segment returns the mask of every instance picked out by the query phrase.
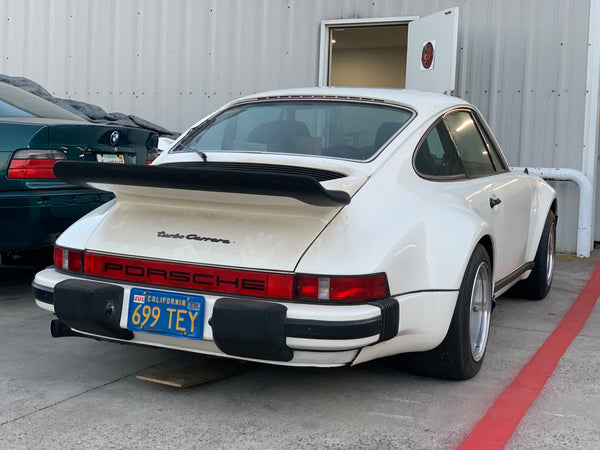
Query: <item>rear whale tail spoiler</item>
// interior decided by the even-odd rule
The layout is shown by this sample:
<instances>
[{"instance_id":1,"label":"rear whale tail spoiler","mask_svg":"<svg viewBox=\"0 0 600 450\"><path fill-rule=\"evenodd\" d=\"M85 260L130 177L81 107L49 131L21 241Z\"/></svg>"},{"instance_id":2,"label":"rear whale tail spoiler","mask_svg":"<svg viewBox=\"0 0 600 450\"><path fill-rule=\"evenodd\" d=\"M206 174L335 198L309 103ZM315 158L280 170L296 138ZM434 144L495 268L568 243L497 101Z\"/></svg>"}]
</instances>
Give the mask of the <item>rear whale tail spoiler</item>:
<instances>
[{"instance_id":1,"label":"rear whale tail spoiler","mask_svg":"<svg viewBox=\"0 0 600 450\"><path fill-rule=\"evenodd\" d=\"M120 185L232 193L274 196L291 197L310 205L326 207L335 207L350 204L351 196L344 191L326 189L312 176L294 174L198 167L191 168L160 166L150 166L73 161L59 161L54 166L55 177L70 184L106 190L112 185Z\"/></svg>"}]
</instances>

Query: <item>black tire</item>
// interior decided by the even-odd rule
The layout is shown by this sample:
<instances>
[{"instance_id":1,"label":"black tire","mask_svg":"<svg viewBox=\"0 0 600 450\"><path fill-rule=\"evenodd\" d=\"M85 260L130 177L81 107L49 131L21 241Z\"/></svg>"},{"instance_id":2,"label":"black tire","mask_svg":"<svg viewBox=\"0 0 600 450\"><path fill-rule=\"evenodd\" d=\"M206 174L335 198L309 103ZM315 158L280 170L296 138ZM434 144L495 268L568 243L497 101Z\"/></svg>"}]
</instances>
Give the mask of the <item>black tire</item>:
<instances>
[{"instance_id":1,"label":"black tire","mask_svg":"<svg viewBox=\"0 0 600 450\"><path fill-rule=\"evenodd\" d=\"M6 265L23 266L32 266L37 272L53 264L53 247L48 246L39 249L16 252L8 252L2 253L1 257L2 263Z\"/></svg>"},{"instance_id":2,"label":"black tire","mask_svg":"<svg viewBox=\"0 0 600 450\"><path fill-rule=\"evenodd\" d=\"M408 370L422 375L453 380L463 380L471 378L478 373L482 365L486 350L489 333L492 304L492 296L493 276L490 258L486 250L482 245L478 244L473 253L465 272L460 288L456 305L447 335L440 345L431 351L399 355L400 360ZM480 291L482 300L481 306L472 302L478 297ZM474 324L476 337L471 338L471 331ZM480 311L475 311L476 307L480 307ZM475 340L479 345L472 345ZM476 319L481 315L481 320Z\"/></svg>"},{"instance_id":3,"label":"black tire","mask_svg":"<svg viewBox=\"0 0 600 450\"><path fill-rule=\"evenodd\" d=\"M516 284L509 294L520 298L535 300L540 300L546 297L551 287L552 283L554 267L554 256L556 237L556 219L553 212L549 211L540 240L534 261L534 267L529 277Z\"/></svg>"}]
</instances>

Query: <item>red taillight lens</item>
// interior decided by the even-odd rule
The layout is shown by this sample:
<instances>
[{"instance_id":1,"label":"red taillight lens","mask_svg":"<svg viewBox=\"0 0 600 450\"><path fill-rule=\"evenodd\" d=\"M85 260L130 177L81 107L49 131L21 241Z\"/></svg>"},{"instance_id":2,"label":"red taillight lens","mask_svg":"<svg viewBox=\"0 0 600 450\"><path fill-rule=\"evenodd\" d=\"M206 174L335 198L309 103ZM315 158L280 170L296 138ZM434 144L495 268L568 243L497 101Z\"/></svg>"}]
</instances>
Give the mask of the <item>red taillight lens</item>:
<instances>
[{"instance_id":1,"label":"red taillight lens","mask_svg":"<svg viewBox=\"0 0 600 450\"><path fill-rule=\"evenodd\" d=\"M148 150L147 153L146 165L151 165L155 159L159 156L159 154L157 150L153 149L154 150Z\"/></svg>"},{"instance_id":2,"label":"red taillight lens","mask_svg":"<svg viewBox=\"0 0 600 450\"><path fill-rule=\"evenodd\" d=\"M315 276L307 276L301 275L297 276L297 299L314 300L353 301L362 301L371 300L389 297L389 288L386 275L383 274L353 277L333 276L329 277Z\"/></svg>"},{"instance_id":3,"label":"red taillight lens","mask_svg":"<svg viewBox=\"0 0 600 450\"><path fill-rule=\"evenodd\" d=\"M54 249L54 266L60 269L80 273L82 272L83 264L83 252L75 250L67 249L56 246Z\"/></svg>"},{"instance_id":4,"label":"red taillight lens","mask_svg":"<svg viewBox=\"0 0 600 450\"><path fill-rule=\"evenodd\" d=\"M224 293L280 299L292 299L294 291L294 279L293 275L238 270L156 261L126 258L92 253L85 253L84 262L84 274L105 278L130 282L173 287L202 291Z\"/></svg>"},{"instance_id":5,"label":"red taillight lens","mask_svg":"<svg viewBox=\"0 0 600 450\"><path fill-rule=\"evenodd\" d=\"M386 274L348 277L336 276L328 277L258 272L238 270L119 257L85 252L58 247L54 248L54 266L59 269L103 278L128 282L211 292L287 300L297 299L302 300L347 301L368 301L390 297Z\"/></svg>"},{"instance_id":6,"label":"red taillight lens","mask_svg":"<svg viewBox=\"0 0 600 450\"><path fill-rule=\"evenodd\" d=\"M292 299L294 292L294 276L290 275L270 274L267 281L268 296L272 298L285 299Z\"/></svg>"},{"instance_id":7,"label":"red taillight lens","mask_svg":"<svg viewBox=\"0 0 600 450\"><path fill-rule=\"evenodd\" d=\"M43 179L54 178L53 167L57 161L66 159L65 154L59 150L25 149L15 151L10 163L7 174L8 178L17 179Z\"/></svg>"}]
</instances>

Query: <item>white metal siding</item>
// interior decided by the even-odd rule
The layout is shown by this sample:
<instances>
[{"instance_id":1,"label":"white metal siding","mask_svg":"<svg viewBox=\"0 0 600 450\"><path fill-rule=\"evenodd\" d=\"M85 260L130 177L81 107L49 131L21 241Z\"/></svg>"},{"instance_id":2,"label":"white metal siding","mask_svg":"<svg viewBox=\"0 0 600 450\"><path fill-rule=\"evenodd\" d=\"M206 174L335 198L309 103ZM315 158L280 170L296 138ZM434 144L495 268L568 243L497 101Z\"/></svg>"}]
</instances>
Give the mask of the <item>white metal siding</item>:
<instances>
[{"instance_id":1,"label":"white metal siding","mask_svg":"<svg viewBox=\"0 0 600 450\"><path fill-rule=\"evenodd\" d=\"M420 0L45 0L0 0L0 73L34 79L55 95L95 103L107 110L137 115L179 132L227 101L245 94L277 88L317 85L320 20L380 17L423 16L457 5L460 11L458 95L474 103L488 119L512 166L570 167L581 170L589 9L589 0ZM559 250L575 251L577 188L560 182Z\"/></svg>"},{"instance_id":2,"label":"white metal siding","mask_svg":"<svg viewBox=\"0 0 600 450\"><path fill-rule=\"evenodd\" d=\"M500 2L461 2L462 53L459 74L458 95L475 104L488 120L511 166L561 167L581 169L583 146L584 111L586 91L586 63L588 44L589 0L560 1L530 0L525 1L512 0ZM559 223L557 240L559 250L573 252L576 246L578 191L574 184L567 182L552 183L559 191Z\"/></svg>"}]
</instances>

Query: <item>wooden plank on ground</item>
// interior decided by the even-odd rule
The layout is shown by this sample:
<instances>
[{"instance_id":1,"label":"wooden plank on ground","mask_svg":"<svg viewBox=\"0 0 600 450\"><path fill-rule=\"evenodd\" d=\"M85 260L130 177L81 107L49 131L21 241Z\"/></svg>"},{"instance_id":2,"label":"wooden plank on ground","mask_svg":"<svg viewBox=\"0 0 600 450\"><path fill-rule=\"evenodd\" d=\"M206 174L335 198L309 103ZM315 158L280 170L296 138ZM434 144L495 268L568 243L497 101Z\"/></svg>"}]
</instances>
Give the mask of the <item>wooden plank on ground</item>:
<instances>
[{"instance_id":1,"label":"wooden plank on ground","mask_svg":"<svg viewBox=\"0 0 600 450\"><path fill-rule=\"evenodd\" d=\"M137 375L137 379L148 381L180 388L194 386L229 377L241 373L247 365L240 361L215 358L195 365L156 372L145 375Z\"/></svg>"}]
</instances>

